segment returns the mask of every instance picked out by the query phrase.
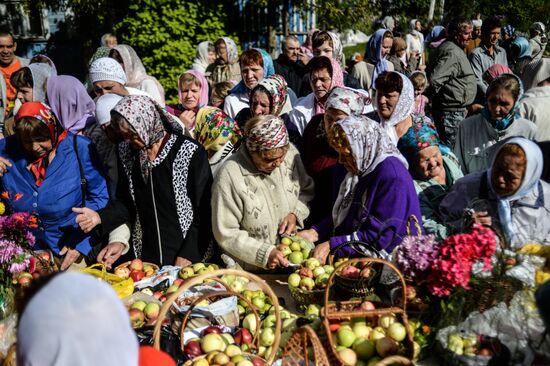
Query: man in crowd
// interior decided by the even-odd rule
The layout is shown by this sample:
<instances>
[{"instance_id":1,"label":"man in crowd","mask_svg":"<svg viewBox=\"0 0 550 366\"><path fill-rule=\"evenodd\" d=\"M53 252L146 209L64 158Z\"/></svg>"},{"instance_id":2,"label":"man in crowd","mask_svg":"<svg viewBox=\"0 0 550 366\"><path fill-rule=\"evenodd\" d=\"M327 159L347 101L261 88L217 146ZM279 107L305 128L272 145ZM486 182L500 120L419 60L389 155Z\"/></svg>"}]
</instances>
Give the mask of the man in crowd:
<instances>
[{"instance_id":1,"label":"man in crowd","mask_svg":"<svg viewBox=\"0 0 550 366\"><path fill-rule=\"evenodd\" d=\"M501 21L495 18L485 20L481 28L481 45L473 50L470 56L470 62L477 80L478 89L481 93L485 94L488 84L483 79L483 73L490 67L495 64L500 64L506 66L508 66L506 53L504 49L498 45L501 33Z\"/></svg>"},{"instance_id":2,"label":"man in crowd","mask_svg":"<svg viewBox=\"0 0 550 366\"><path fill-rule=\"evenodd\" d=\"M15 55L17 44L11 32L7 31L0 31L0 68L3 77L0 80L0 136L2 133L4 120L9 114L13 108L16 97L16 89L11 85L10 80L11 75L22 67L27 66L29 62L27 59L20 58Z\"/></svg>"},{"instance_id":3,"label":"man in crowd","mask_svg":"<svg viewBox=\"0 0 550 366\"><path fill-rule=\"evenodd\" d=\"M289 35L282 42L282 52L278 58L274 61L275 73L281 75L285 78L289 87L294 91L296 95L300 95L300 89L303 77L306 72L305 66L300 59L300 44L298 40L295 36Z\"/></svg>"},{"instance_id":4,"label":"man in crowd","mask_svg":"<svg viewBox=\"0 0 550 366\"><path fill-rule=\"evenodd\" d=\"M428 71L434 118L442 142L448 146L454 146L457 129L459 124L466 116L466 109L474 100L476 93L476 79L470 63L463 50L471 38L471 34L473 29L471 21L463 17L459 17L450 22L448 29L448 39L435 50L433 60L430 60Z\"/></svg>"},{"instance_id":5,"label":"man in crowd","mask_svg":"<svg viewBox=\"0 0 550 366\"><path fill-rule=\"evenodd\" d=\"M483 23L481 19L475 19L471 21L473 26L472 36L471 40L470 40L465 48L465 52L466 52L468 56L470 56L473 50L481 44L481 37L480 39L481 29Z\"/></svg>"}]
</instances>

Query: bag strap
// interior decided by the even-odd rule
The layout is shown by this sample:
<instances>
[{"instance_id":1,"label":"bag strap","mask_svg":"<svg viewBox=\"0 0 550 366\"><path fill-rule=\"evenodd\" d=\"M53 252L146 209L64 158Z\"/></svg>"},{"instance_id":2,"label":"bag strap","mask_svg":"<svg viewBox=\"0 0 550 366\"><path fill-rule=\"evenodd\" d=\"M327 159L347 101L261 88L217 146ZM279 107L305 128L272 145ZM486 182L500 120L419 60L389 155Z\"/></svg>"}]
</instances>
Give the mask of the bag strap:
<instances>
[{"instance_id":1,"label":"bag strap","mask_svg":"<svg viewBox=\"0 0 550 366\"><path fill-rule=\"evenodd\" d=\"M85 175L81 160L80 159L78 150L77 145L77 136L73 134L73 145L75 152L79 168L80 177L81 193L82 198L81 199L81 207L85 207L86 194L87 190L87 180L85 177Z\"/></svg>"}]
</instances>

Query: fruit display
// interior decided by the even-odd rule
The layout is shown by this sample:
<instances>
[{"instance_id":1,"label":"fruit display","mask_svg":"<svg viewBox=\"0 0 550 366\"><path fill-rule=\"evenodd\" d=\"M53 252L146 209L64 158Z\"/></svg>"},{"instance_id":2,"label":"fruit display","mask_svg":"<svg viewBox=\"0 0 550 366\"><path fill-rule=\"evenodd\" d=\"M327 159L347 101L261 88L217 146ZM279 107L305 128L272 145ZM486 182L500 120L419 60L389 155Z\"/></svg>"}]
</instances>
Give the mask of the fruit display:
<instances>
[{"instance_id":1,"label":"fruit display","mask_svg":"<svg viewBox=\"0 0 550 366\"><path fill-rule=\"evenodd\" d=\"M502 347L501 343L497 338L485 336L479 336L473 333L457 332L455 333L449 333L447 341L448 341L447 348L450 351L460 356L480 356L491 357L496 353L498 354Z\"/></svg>"},{"instance_id":2,"label":"fruit display","mask_svg":"<svg viewBox=\"0 0 550 366\"><path fill-rule=\"evenodd\" d=\"M220 269L217 264L211 264L199 262L183 268L179 271L178 275L181 279L185 280L194 276L214 271Z\"/></svg>"},{"instance_id":3,"label":"fruit display","mask_svg":"<svg viewBox=\"0 0 550 366\"><path fill-rule=\"evenodd\" d=\"M38 251L33 253L33 256L29 256L29 264L28 271L23 271L14 273L12 279L12 284L24 287L29 286L32 281L37 279L43 276L58 271L54 263L52 254L48 251Z\"/></svg>"},{"instance_id":4,"label":"fruit display","mask_svg":"<svg viewBox=\"0 0 550 366\"><path fill-rule=\"evenodd\" d=\"M133 282L138 282L144 279L149 278L153 276L158 272L159 268L158 266L152 263L143 262L141 259L134 259L134 260L124 263L115 268L114 274L123 279L132 278Z\"/></svg>"},{"instance_id":5,"label":"fruit display","mask_svg":"<svg viewBox=\"0 0 550 366\"><path fill-rule=\"evenodd\" d=\"M153 325L157 319L159 315L161 306L158 302L147 302L143 300L138 300L129 305L128 309L131 322L133 328L138 329L146 325Z\"/></svg>"},{"instance_id":6,"label":"fruit display","mask_svg":"<svg viewBox=\"0 0 550 366\"><path fill-rule=\"evenodd\" d=\"M302 263L302 266L293 273L289 275L287 282L292 296L299 305L305 306L311 304L318 304L322 301L324 290L326 287L331 273L334 272L334 267L330 265L326 265L322 266L316 258L309 258Z\"/></svg>"},{"instance_id":7,"label":"fruit display","mask_svg":"<svg viewBox=\"0 0 550 366\"><path fill-rule=\"evenodd\" d=\"M312 243L303 238L296 236L291 237L282 237L281 241L277 248L289 261L293 265L299 265L306 260L310 258L312 251L314 247Z\"/></svg>"}]
</instances>

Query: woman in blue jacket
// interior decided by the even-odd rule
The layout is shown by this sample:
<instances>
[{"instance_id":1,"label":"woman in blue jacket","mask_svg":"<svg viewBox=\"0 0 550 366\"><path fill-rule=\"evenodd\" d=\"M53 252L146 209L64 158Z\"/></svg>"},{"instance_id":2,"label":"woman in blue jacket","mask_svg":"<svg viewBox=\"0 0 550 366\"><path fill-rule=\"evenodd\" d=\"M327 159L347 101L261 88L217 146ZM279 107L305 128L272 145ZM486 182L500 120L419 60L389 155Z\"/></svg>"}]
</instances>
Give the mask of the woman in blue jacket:
<instances>
[{"instance_id":1,"label":"woman in blue jacket","mask_svg":"<svg viewBox=\"0 0 550 366\"><path fill-rule=\"evenodd\" d=\"M22 194L22 198L8 202L14 212L28 211L36 215L39 224L34 233L36 237L36 249L51 249L56 256L63 256L61 270L66 269L82 255L87 255L95 244L93 233L84 233L75 221L76 213L72 212L73 207L86 207L95 210L105 207L109 198L105 180L100 173L100 161L90 140L84 137L73 135L62 128L47 105L37 102L24 103L16 115L15 134L0 141L0 188L2 192L8 192L9 197L15 197L16 193ZM85 177L85 185L81 182Z\"/></svg>"}]
</instances>

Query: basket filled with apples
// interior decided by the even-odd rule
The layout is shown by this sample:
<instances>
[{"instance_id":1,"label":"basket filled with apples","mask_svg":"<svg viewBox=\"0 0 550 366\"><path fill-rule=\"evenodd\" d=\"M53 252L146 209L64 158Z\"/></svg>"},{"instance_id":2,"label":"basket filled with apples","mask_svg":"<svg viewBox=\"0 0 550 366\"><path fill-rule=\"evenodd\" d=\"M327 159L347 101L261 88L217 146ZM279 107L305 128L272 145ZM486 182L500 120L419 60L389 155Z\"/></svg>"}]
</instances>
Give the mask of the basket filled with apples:
<instances>
[{"instance_id":1,"label":"basket filled with apples","mask_svg":"<svg viewBox=\"0 0 550 366\"><path fill-rule=\"evenodd\" d=\"M261 327L258 308L245 296L233 291L224 291L206 294L195 300L182 320L180 339L180 349L190 357L184 365L193 366L223 365L231 363L238 366L258 366L271 365L275 358L279 346L281 333L281 311L277 297L271 288L259 277L247 272L230 269L225 269L205 273L189 278L181 287L166 300L162 307L153 332L154 347L160 349L161 326L173 303L180 295L194 286L224 276L244 277L253 282L265 293L274 309L273 314L275 318L273 327ZM222 324L207 326L194 340L186 336L187 328L193 308L202 301L213 296L236 296L241 301L246 303L250 313L243 318L242 327L230 330Z\"/></svg>"},{"instance_id":2,"label":"basket filled with apples","mask_svg":"<svg viewBox=\"0 0 550 366\"><path fill-rule=\"evenodd\" d=\"M280 243L277 248L284 256L290 263L289 267L298 267L306 260L310 257L312 252L314 248L313 244L307 240L298 236L283 236Z\"/></svg>"},{"instance_id":3,"label":"basket filled with apples","mask_svg":"<svg viewBox=\"0 0 550 366\"><path fill-rule=\"evenodd\" d=\"M334 270L333 265L321 265L318 259L314 258L310 258L302 263L302 266L293 273L288 276L288 286L292 297L299 307L305 307L311 304L322 304L324 292L331 274Z\"/></svg>"},{"instance_id":4,"label":"basket filled with apples","mask_svg":"<svg viewBox=\"0 0 550 366\"><path fill-rule=\"evenodd\" d=\"M133 282L138 282L144 279L152 277L159 271L159 266L152 263L144 262L140 259L134 259L134 260L123 263L116 267L113 273L123 279L132 278Z\"/></svg>"},{"instance_id":5,"label":"basket filled with apples","mask_svg":"<svg viewBox=\"0 0 550 366\"><path fill-rule=\"evenodd\" d=\"M299 366L308 365L311 361L316 366L330 366L331 364L325 351L324 347L316 333L310 326L305 325L298 328L289 339L286 343L281 359L281 365L288 366Z\"/></svg>"},{"instance_id":6,"label":"basket filled with apples","mask_svg":"<svg viewBox=\"0 0 550 366\"><path fill-rule=\"evenodd\" d=\"M325 304L321 311L328 345L328 353L331 360L331 365L383 365L398 364L413 365L412 361L421 349L414 343L412 330L408 323L408 319L406 311L406 299L403 291L402 307L389 306L359 298L347 301L331 301L331 285L338 274L336 270L330 276L324 296ZM362 262L364 266L376 264L389 267L399 278L402 289L406 286L405 280L397 268L389 262L375 258L355 258L342 263L339 268ZM332 289L337 290L333 285Z\"/></svg>"}]
</instances>

